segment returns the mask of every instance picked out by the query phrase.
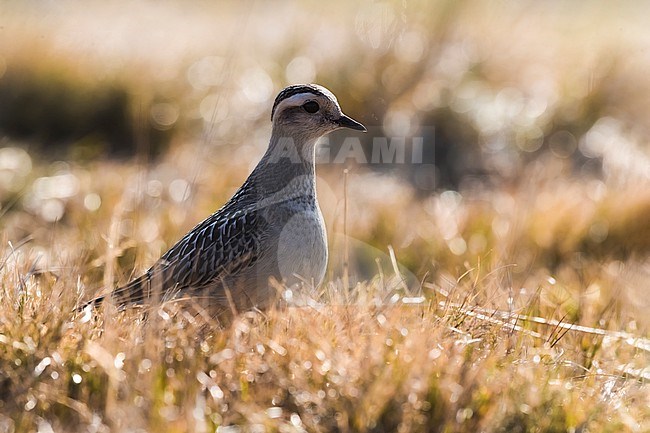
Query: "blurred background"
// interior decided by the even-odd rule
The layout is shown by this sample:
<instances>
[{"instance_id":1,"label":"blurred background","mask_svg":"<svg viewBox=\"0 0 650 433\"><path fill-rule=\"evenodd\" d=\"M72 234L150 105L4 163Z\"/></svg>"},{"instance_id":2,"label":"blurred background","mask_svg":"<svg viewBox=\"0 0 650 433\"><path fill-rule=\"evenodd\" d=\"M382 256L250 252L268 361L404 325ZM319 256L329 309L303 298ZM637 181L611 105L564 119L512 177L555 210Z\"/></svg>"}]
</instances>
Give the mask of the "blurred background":
<instances>
[{"instance_id":1,"label":"blurred background","mask_svg":"<svg viewBox=\"0 0 650 433\"><path fill-rule=\"evenodd\" d=\"M360 141L369 154L376 139L403 137L407 148L405 163L367 164L355 157L325 161L318 167L320 199L331 239L330 280L341 276L342 234L352 239L354 279L371 278L388 265L387 248L392 245L403 272L417 282L454 280L470 268L512 267L504 286L535 290L560 284L592 297L606 306L615 292L632 298L631 308L647 308L650 283L650 125L650 32L647 27L650 4L639 1L616 2L463 2L435 1L290 2L124 1L107 2L29 1L0 3L0 226L4 245L29 241L40 258L35 266L54 270L74 267L90 288L100 286L111 249L118 260L118 281L143 270L187 230L226 201L264 152L270 132L270 108L276 93L289 83L316 82L334 91L345 112L370 128ZM349 168L347 234L343 228L344 170ZM411 163L408 151L416 139L422 140L422 162ZM345 137L334 134L329 143L334 156Z\"/></svg>"}]
</instances>

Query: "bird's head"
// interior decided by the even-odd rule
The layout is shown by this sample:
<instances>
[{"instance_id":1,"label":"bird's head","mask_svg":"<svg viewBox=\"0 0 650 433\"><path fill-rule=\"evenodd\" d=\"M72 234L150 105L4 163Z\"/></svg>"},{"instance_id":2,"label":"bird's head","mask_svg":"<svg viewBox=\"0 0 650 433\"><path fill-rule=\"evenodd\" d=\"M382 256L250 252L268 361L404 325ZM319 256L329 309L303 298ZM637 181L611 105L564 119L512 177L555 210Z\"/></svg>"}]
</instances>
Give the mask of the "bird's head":
<instances>
[{"instance_id":1,"label":"bird's head","mask_svg":"<svg viewBox=\"0 0 650 433\"><path fill-rule=\"evenodd\" d=\"M328 133L341 128L347 128L365 132L366 128L360 123L345 115L342 111L334 94L324 87L313 84L300 84L287 87L279 93L275 100L271 115L274 131L293 137L301 137L307 140L314 140Z\"/></svg>"}]
</instances>

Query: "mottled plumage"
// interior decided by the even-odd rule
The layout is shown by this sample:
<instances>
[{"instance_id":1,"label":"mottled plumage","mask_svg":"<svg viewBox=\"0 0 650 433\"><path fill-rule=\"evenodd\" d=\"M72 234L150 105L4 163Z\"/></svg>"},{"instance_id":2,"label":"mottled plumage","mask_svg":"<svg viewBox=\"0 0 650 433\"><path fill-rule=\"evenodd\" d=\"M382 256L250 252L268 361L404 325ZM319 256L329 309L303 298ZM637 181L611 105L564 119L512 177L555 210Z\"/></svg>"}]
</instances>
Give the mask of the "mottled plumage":
<instances>
[{"instance_id":1,"label":"mottled plumage","mask_svg":"<svg viewBox=\"0 0 650 433\"><path fill-rule=\"evenodd\" d=\"M325 228L316 195L314 149L316 140L331 131L344 127L365 131L364 126L343 114L334 95L325 88L315 85L296 85L287 87L277 96L272 109L273 130L268 150L243 185L223 207L196 226L164 254L145 274L114 290L111 295L115 303L121 306L188 297L226 308L232 300L237 308L264 307L274 295L268 280L273 278L288 285L298 284L302 281L311 281L316 286L322 281L327 263L327 244ZM93 305L102 301L102 296L88 303Z\"/></svg>"}]
</instances>

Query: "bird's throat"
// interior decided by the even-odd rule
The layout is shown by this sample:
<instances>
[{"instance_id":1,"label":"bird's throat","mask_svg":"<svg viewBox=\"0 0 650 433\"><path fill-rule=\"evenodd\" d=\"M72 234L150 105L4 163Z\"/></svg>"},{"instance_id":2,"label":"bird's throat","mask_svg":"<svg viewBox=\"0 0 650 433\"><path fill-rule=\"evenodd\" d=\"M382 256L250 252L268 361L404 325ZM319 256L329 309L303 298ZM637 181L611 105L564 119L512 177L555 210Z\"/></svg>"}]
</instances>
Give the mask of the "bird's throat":
<instances>
[{"instance_id":1,"label":"bird's throat","mask_svg":"<svg viewBox=\"0 0 650 433\"><path fill-rule=\"evenodd\" d=\"M264 195L281 193L286 189L286 193L304 195L315 195L315 140L304 140L299 137L278 137L274 135L266 152L251 175L259 192Z\"/></svg>"}]
</instances>

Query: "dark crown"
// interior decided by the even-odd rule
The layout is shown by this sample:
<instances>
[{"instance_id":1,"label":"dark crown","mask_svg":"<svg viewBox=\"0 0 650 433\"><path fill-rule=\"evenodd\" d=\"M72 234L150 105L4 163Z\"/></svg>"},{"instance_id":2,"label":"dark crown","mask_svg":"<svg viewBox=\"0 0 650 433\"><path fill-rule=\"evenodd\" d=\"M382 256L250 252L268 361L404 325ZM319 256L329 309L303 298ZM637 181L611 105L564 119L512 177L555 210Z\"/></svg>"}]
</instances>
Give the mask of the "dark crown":
<instances>
[{"instance_id":1,"label":"dark crown","mask_svg":"<svg viewBox=\"0 0 650 433\"><path fill-rule=\"evenodd\" d=\"M292 85L287 87L279 93L274 102L271 115L272 120L276 109L276 108L280 102L297 94L305 93L309 93L320 96L325 96L325 94L315 86L307 84L302 84L298 85Z\"/></svg>"}]
</instances>

